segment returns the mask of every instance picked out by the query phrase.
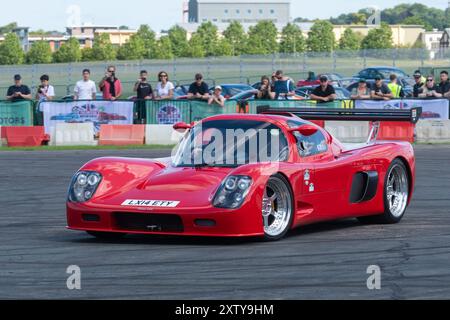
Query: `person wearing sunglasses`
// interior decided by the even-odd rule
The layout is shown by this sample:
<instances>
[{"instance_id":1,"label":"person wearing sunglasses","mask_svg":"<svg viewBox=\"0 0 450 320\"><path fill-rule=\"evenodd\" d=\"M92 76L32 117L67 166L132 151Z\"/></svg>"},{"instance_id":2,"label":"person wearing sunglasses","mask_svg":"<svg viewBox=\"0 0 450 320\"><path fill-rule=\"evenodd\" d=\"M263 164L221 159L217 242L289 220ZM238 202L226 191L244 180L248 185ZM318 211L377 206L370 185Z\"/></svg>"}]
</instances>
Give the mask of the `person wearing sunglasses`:
<instances>
[{"instance_id":1,"label":"person wearing sunglasses","mask_svg":"<svg viewBox=\"0 0 450 320\"><path fill-rule=\"evenodd\" d=\"M274 84L275 99L289 100L295 96L295 90L294 81L288 77L285 76L282 70L277 70L274 75L276 80Z\"/></svg>"},{"instance_id":2,"label":"person wearing sunglasses","mask_svg":"<svg viewBox=\"0 0 450 320\"><path fill-rule=\"evenodd\" d=\"M270 85L271 83L271 88L272 92L275 92L275 84L277 80L276 72L273 72L272 77L271 75Z\"/></svg>"},{"instance_id":3,"label":"person wearing sunglasses","mask_svg":"<svg viewBox=\"0 0 450 320\"><path fill-rule=\"evenodd\" d=\"M120 80L116 76L116 70L115 66L109 66L106 73L104 77L101 81L99 85L99 89L103 94L103 99L113 101L119 99L122 94L122 85Z\"/></svg>"},{"instance_id":4,"label":"person wearing sunglasses","mask_svg":"<svg viewBox=\"0 0 450 320\"><path fill-rule=\"evenodd\" d=\"M414 78L415 83L413 87L413 97L418 98L420 93L422 93L426 82L426 78L424 78L419 70L416 70L413 76Z\"/></svg>"},{"instance_id":5,"label":"person wearing sunglasses","mask_svg":"<svg viewBox=\"0 0 450 320\"><path fill-rule=\"evenodd\" d=\"M375 77L375 82L372 88L371 93L371 98L374 100L389 100L393 98L394 96L390 89L389 88L383 81L383 80L380 75Z\"/></svg>"},{"instance_id":6,"label":"person wearing sunglasses","mask_svg":"<svg viewBox=\"0 0 450 320\"><path fill-rule=\"evenodd\" d=\"M158 81L159 81L156 87L155 94L155 100L172 100L174 96L174 90L175 88L172 82L169 81L169 77L167 72L161 71L158 75Z\"/></svg>"},{"instance_id":7,"label":"person wearing sunglasses","mask_svg":"<svg viewBox=\"0 0 450 320\"><path fill-rule=\"evenodd\" d=\"M334 87L331 85L329 83L328 77L324 75L320 77L320 85L313 90L310 96L310 99L313 100L317 101L318 104L330 102L336 100L337 96Z\"/></svg>"},{"instance_id":8,"label":"person wearing sunglasses","mask_svg":"<svg viewBox=\"0 0 450 320\"><path fill-rule=\"evenodd\" d=\"M187 94L188 99L206 100L209 100L210 97L209 92L209 87L207 83L203 81L203 75L199 73L195 75L195 82L192 83L189 88L188 95Z\"/></svg>"},{"instance_id":9,"label":"person wearing sunglasses","mask_svg":"<svg viewBox=\"0 0 450 320\"><path fill-rule=\"evenodd\" d=\"M426 84L421 94L419 94L419 98L426 98L430 99L435 98L442 98L442 94L438 92L439 90L438 86L435 83L434 76L430 75L432 76L427 77Z\"/></svg>"}]
</instances>

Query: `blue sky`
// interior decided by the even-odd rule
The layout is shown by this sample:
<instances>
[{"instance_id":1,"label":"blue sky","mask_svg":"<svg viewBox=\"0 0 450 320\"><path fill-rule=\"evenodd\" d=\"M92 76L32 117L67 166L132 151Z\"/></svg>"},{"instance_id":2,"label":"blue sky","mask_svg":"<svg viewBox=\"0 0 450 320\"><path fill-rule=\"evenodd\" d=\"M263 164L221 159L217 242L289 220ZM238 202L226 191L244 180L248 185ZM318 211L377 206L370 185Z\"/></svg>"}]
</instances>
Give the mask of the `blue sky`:
<instances>
[{"instance_id":1,"label":"blue sky","mask_svg":"<svg viewBox=\"0 0 450 320\"><path fill-rule=\"evenodd\" d=\"M13 1L2 1L0 19L0 26L16 20L21 26L29 26L34 30L41 28L49 30L64 30L69 18L67 10L71 5L77 5L81 10L81 21L110 25L127 25L134 28L142 24L148 24L156 31L167 28L181 21L182 17L181 10L183 0L165 0L161 1L139 0L114 1L108 0L61 0L57 1L45 0L20 0L20 7ZM300 16L310 18L325 18L357 10L364 7L375 5L381 8L391 7L393 4L421 2L423 1L387 0L320 0L311 5L311 0L292 0L291 14L293 18ZM424 3L442 9L447 7L449 0L433 0Z\"/></svg>"}]
</instances>

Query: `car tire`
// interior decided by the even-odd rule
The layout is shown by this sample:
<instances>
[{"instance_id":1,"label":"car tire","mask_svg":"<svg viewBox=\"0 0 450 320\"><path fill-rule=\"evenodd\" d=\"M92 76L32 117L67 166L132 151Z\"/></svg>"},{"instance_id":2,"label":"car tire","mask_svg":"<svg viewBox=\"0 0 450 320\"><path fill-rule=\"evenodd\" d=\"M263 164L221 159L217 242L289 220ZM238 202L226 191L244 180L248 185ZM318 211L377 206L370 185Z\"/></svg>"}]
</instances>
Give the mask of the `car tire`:
<instances>
[{"instance_id":1,"label":"car tire","mask_svg":"<svg viewBox=\"0 0 450 320\"><path fill-rule=\"evenodd\" d=\"M118 240L123 238L127 235L124 233L105 232L87 231L88 234L98 239L105 240Z\"/></svg>"},{"instance_id":2,"label":"car tire","mask_svg":"<svg viewBox=\"0 0 450 320\"><path fill-rule=\"evenodd\" d=\"M269 179L264 191L262 207L262 214L264 233L264 241L277 241L285 237L289 230L291 229L294 217L294 199L292 190L290 184L284 176L280 174L276 174Z\"/></svg>"},{"instance_id":3,"label":"car tire","mask_svg":"<svg viewBox=\"0 0 450 320\"><path fill-rule=\"evenodd\" d=\"M382 215L363 217L358 218L359 221L363 223L375 224L392 224L399 223L402 219L406 211L408 205L409 197L410 180L409 179L408 171L404 163L399 159L395 159L391 164L387 172L384 183L384 212Z\"/></svg>"}]
</instances>

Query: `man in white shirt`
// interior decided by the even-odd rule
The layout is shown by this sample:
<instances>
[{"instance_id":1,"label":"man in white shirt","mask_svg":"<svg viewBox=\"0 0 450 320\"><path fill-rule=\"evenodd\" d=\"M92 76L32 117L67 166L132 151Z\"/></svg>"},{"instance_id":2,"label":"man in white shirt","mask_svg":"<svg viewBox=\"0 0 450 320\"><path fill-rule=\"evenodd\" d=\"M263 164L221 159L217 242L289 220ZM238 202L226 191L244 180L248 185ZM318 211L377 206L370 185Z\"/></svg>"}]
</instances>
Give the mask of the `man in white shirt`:
<instances>
[{"instance_id":1,"label":"man in white shirt","mask_svg":"<svg viewBox=\"0 0 450 320\"><path fill-rule=\"evenodd\" d=\"M83 80L78 81L74 89L75 96L74 97L75 100L95 100L97 91L95 82L91 80L90 79L90 71L89 69L85 69L84 71L83 69Z\"/></svg>"},{"instance_id":2,"label":"man in white shirt","mask_svg":"<svg viewBox=\"0 0 450 320\"><path fill-rule=\"evenodd\" d=\"M41 84L38 88L36 95L36 100L40 101L40 102L53 100L55 96L55 91L53 86L48 83L50 79L48 75L42 75L40 79L41 83Z\"/></svg>"}]
</instances>

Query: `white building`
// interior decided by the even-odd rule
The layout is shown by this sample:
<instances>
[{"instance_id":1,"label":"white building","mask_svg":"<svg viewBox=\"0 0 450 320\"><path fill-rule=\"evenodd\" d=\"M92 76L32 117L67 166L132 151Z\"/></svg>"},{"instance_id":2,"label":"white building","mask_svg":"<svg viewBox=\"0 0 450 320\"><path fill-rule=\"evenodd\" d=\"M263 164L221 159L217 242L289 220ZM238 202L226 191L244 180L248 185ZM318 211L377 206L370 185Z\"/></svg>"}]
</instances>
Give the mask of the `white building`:
<instances>
[{"instance_id":1,"label":"white building","mask_svg":"<svg viewBox=\"0 0 450 320\"><path fill-rule=\"evenodd\" d=\"M113 46L121 46L127 42L131 36L137 32L137 30L122 30L117 26L99 25L95 25L87 23L79 26L73 26L65 28L69 37L73 37L77 39L80 43L81 48L92 47L95 35L101 34L105 34L109 35L110 40Z\"/></svg>"},{"instance_id":2,"label":"white building","mask_svg":"<svg viewBox=\"0 0 450 320\"><path fill-rule=\"evenodd\" d=\"M270 20L275 23L286 24L290 21L290 0L190 0L187 6L187 10L183 13L188 14L188 20L184 22L195 23L212 22L216 24L223 23L228 23L232 21L238 21L244 24L255 24L262 20Z\"/></svg>"},{"instance_id":3,"label":"white building","mask_svg":"<svg viewBox=\"0 0 450 320\"><path fill-rule=\"evenodd\" d=\"M440 42L443 35L443 31L439 31L436 29L432 30L434 31L427 31L422 33L422 42L428 50L433 51L438 51L440 46Z\"/></svg>"},{"instance_id":4,"label":"white building","mask_svg":"<svg viewBox=\"0 0 450 320\"><path fill-rule=\"evenodd\" d=\"M439 52L441 47L441 41L443 37L444 32L443 31L439 31L436 29L432 30L434 31L427 31L422 33L421 38L422 43L424 44L426 48L430 53L430 59L434 59Z\"/></svg>"}]
</instances>

